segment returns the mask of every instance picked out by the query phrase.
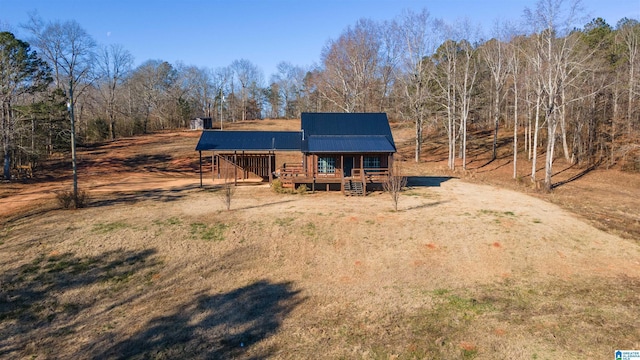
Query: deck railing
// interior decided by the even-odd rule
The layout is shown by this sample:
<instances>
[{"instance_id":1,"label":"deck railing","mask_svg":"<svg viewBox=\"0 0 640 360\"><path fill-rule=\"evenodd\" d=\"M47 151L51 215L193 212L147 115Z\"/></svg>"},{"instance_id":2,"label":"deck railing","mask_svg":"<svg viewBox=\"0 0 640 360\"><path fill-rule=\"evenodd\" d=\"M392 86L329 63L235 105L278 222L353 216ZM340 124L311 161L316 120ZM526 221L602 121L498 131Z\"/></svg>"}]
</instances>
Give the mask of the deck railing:
<instances>
[{"instance_id":1,"label":"deck railing","mask_svg":"<svg viewBox=\"0 0 640 360\"><path fill-rule=\"evenodd\" d=\"M280 170L280 177L306 177L307 174L305 169L302 163L285 163L281 169Z\"/></svg>"},{"instance_id":2,"label":"deck railing","mask_svg":"<svg viewBox=\"0 0 640 360\"><path fill-rule=\"evenodd\" d=\"M352 178L358 179L362 179L362 181L371 183L375 183L384 182L388 178L389 174L389 168L366 168L364 169L356 168L352 170Z\"/></svg>"},{"instance_id":3,"label":"deck railing","mask_svg":"<svg viewBox=\"0 0 640 360\"><path fill-rule=\"evenodd\" d=\"M368 183L377 183L384 182L389 176L389 168L367 168L363 169L355 168L351 170L351 175L343 178L348 179L357 180ZM314 177L310 174L309 174L301 163L288 163L283 165L283 167L279 169L278 177L284 182L291 182L298 178L309 178ZM316 179L319 180L323 178L334 178L339 179L342 177L337 173L324 175L320 174L315 174Z\"/></svg>"},{"instance_id":4,"label":"deck railing","mask_svg":"<svg viewBox=\"0 0 640 360\"><path fill-rule=\"evenodd\" d=\"M242 179L245 171L246 170L233 162L233 158L229 158L218 155L214 159L213 164L213 168L214 176L219 177L217 178L232 179L235 177L238 179Z\"/></svg>"}]
</instances>

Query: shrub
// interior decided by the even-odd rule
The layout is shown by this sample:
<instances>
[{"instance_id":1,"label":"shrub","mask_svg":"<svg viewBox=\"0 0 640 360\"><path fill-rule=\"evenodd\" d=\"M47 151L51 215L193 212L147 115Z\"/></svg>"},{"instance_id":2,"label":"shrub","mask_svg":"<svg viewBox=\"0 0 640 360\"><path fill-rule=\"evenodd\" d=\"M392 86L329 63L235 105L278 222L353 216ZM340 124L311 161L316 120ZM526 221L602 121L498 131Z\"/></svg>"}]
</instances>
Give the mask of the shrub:
<instances>
[{"instance_id":1,"label":"shrub","mask_svg":"<svg viewBox=\"0 0 640 360\"><path fill-rule=\"evenodd\" d=\"M308 192L308 187L304 184L298 186L295 190L293 189L283 187L282 181L279 179L277 179L272 182L271 186L273 191L277 193L284 194L294 194L296 193L302 195Z\"/></svg>"},{"instance_id":2,"label":"shrub","mask_svg":"<svg viewBox=\"0 0 640 360\"><path fill-rule=\"evenodd\" d=\"M77 199L78 200L74 199L74 195L73 191L61 191L56 193L56 199L61 208L66 209L75 208L75 209L79 208L83 208L87 206L89 202L89 198L88 194L84 191L80 190L77 195Z\"/></svg>"},{"instance_id":3,"label":"shrub","mask_svg":"<svg viewBox=\"0 0 640 360\"><path fill-rule=\"evenodd\" d=\"M284 188L281 180L279 179L277 179L272 182L272 190L277 193L290 193L289 189Z\"/></svg>"}]
</instances>

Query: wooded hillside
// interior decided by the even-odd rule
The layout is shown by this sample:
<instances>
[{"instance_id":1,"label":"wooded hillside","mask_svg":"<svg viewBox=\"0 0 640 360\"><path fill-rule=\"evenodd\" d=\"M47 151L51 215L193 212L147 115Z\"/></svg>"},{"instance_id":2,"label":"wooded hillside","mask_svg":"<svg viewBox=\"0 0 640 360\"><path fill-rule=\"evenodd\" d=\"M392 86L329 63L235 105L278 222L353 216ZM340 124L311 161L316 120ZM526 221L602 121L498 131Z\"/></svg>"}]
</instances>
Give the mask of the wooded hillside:
<instances>
[{"instance_id":1,"label":"wooded hillside","mask_svg":"<svg viewBox=\"0 0 640 360\"><path fill-rule=\"evenodd\" d=\"M213 118L213 124L263 118L297 118L301 112L387 112L391 121L412 123L415 130L415 160L420 162L425 130L448 135L449 169L467 166L467 134L472 130L494 132L493 152L495 158L498 130L513 131L514 179L518 152L524 152L531 165L531 179L537 182L535 168L545 164L544 187L551 189L554 157L560 156L579 166L618 166L627 171L640 171L640 78L638 74L640 27L638 20L623 18L612 26L599 17L586 22L572 2L538 1L533 8L524 9L525 24L499 23L483 39L479 29L467 23L448 24L430 16L429 11L407 12L397 18L379 22L364 18L346 29L337 38L328 41L315 68L305 68L283 61L267 82L260 68L243 58L215 70L151 59L134 68L131 53L119 45L101 46L88 35L77 21L45 21L34 16L24 27L30 36L19 40L9 32L2 33L0 46L2 117L0 129L6 179L23 166L35 167L39 160L70 149L70 110L74 111L78 142L85 143L187 126L190 119L201 116Z\"/></svg>"}]
</instances>

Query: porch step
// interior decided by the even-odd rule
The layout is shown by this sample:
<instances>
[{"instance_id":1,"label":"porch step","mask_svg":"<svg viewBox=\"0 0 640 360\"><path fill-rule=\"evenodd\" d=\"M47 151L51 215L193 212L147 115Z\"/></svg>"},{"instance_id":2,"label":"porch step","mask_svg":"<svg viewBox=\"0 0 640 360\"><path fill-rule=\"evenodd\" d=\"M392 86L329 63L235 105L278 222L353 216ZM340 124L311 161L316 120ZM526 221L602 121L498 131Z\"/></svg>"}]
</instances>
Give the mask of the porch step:
<instances>
[{"instance_id":1,"label":"porch step","mask_svg":"<svg viewBox=\"0 0 640 360\"><path fill-rule=\"evenodd\" d=\"M344 191L346 196L364 196L364 194L363 183L360 181L348 180L345 182Z\"/></svg>"},{"instance_id":2,"label":"porch step","mask_svg":"<svg viewBox=\"0 0 640 360\"><path fill-rule=\"evenodd\" d=\"M281 182L283 188L287 188L292 189L294 188L294 184L292 180L290 179L282 179Z\"/></svg>"}]
</instances>

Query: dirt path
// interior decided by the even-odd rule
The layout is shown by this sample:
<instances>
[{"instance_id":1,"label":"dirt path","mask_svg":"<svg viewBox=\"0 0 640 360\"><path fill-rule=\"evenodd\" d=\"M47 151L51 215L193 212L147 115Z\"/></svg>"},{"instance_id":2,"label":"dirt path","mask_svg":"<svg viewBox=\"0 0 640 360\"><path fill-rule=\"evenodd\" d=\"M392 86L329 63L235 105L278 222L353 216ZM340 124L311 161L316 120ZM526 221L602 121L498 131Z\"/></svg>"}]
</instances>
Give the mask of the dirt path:
<instances>
[{"instance_id":1,"label":"dirt path","mask_svg":"<svg viewBox=\"0 0 640 360\"><path fill-rule=\"evenodd\" d=\"M385 282L390 286L404 276L403 282L412 283L421 278L432 287L461 287L484 282L498 281L513 277L559 278L568 279L576 275L611 276L623 275L640 276L640 248L631 241L622 239L597 229L558 206L514 191L452 179L440 182L425 180L433 186L413 186L401 198L399 212L393 212L391 201L385 193L375 193L363 198L350 198L335 194L318 193L297 197L284 197L271 194L268 188L241 188L233 205L244 222L263 217L266 210L273 217L288 219L308 218L319 229L336 228L326 233L327 253L316 253L310 261L320 268L332 268L331 278L350 279L353 275L353 264L359 263L362 268L359 281L374 288ZM212 203L212 199L196 197L180 204L182 211L190 216L212 216L222 210L221 204ZM334 264L331 252L345 248L350 253L352 262L345 264ZM303 228L305 219L294 223ZM319 282L325 283L331 279L320 277Z\"/></svg>"}]
</instances>

